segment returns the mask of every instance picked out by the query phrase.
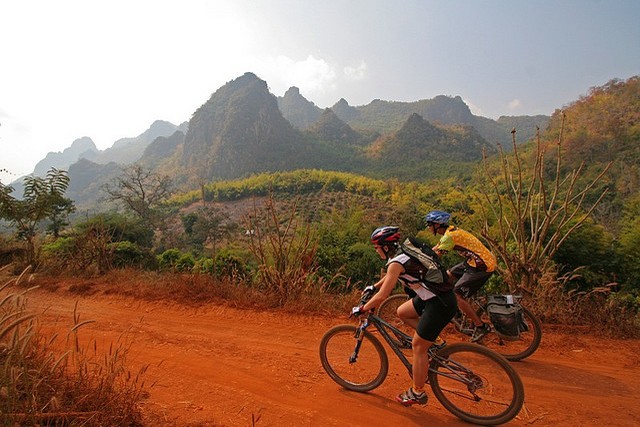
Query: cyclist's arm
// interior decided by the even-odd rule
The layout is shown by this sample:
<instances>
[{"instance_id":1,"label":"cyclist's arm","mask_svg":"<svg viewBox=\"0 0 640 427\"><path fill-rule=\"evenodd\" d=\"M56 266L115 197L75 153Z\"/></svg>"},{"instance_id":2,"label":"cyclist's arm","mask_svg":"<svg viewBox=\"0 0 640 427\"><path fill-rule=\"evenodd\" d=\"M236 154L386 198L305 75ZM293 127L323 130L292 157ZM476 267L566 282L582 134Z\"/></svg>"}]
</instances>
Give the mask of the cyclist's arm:
<instances>
[{"instance_id":1,"label":"cyclist's arm","mask_svg":"<svg viewBox=\"0 0 640 427\"><path fill-rule=\"evenodd\" d=\"M370 310L380 305L391 293L395 287L399 276L404 272L404 268L399 262L393 262L387 267L387 271L384 277L379 280L374 286L380 290L362 307L364 311Z\"/></svg>"},{"instance_id":2,"label":"cyclist's arm","mask_svg":"<svg viewBox=\"0 0 640 427\"><path fill-rule=\"evenodd\" d=\"M453 239L450 235L446 234L442 236L442 237L438 243L437 245L432 248L439 256L446 252L447 252L454 249L455 245L455 243Z\"/></svg>"}]
</instances>

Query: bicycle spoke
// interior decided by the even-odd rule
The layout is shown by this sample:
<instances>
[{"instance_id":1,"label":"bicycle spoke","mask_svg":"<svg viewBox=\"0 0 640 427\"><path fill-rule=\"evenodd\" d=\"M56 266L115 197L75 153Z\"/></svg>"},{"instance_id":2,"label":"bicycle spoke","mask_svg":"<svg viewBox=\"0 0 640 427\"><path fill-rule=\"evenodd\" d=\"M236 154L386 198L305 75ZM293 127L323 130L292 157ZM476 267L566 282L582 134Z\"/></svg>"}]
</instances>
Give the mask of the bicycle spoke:
<instances>
[{"instance_id":1,"label":"bicycle spoke","mask_svg":"<svg viewBox=\"0 0 640 427\"><path fill-rule=\"evenodd\" d=\"M541 331L539 321L531 318L532 314L526 310L523 310L523 320L526 327L522 328L519 337L513 338L502 336L495 330L483 337L480 343L510 360L520 360L531 355L538 347L540 343L540 339Z\"/></svg>"},{"instance_id":2,"label":"bicycle spoke","mask_svg":"<svg viewBox=\"0 0 640 427\"><path fill-rule=\"evenodd\" d=\"M378 386L386 376L388 368L388 359L380 343L376 341L370 333L365 333L357 352L357 357L354 357L357 341L354 337L355 327L346 325L334 328L323 338L320 349L321 360L326 371L337 383L348 389L356 391L368 391Z\"/></svg>"},{"instance_id":3,"label":"bicycle spoke","mask_svg":"<svg viewBox=\"0 0 640 427\"><path fill-rule=\"evenodd\" d=\"M468 344L453 344L459 349L449 349L452 354L445 354L439 357L432 363L429 376L432 387L436 396L446 408L461 418L472 422L484 424L491 424L498 421L510 419L517 414L522 403L521 386L514 383L513 375L517 375L503 358L487 356L488 349Z\"/></svg>"}]
</instances>

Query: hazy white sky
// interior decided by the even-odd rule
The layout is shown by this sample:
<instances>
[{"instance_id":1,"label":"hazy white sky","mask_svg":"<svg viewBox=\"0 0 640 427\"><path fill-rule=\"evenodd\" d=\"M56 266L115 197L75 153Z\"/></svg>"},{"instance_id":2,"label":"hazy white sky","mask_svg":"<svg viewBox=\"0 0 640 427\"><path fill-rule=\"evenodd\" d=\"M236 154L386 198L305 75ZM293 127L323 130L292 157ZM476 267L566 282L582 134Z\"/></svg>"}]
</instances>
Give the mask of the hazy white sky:
<instances>
[{"instance_id":1,"label":"hazy white sky","mask_svg":"<svg viewBox=\"0 0 640 427\"><path fill-rule=\"evenodd\" d=\"M0 0L0 167L11 173L0 173L0 181L6 184L33 171L35 164L50 152L62 151L78 138L89 135L101 150L110 147L118 138L139 136L157 118L177 124L187 120L219 87L250 70L267 82L273 95L282 96L289 87L297 86L303 96L322 108L331 106L343 97L353 106L365 105L374 100L415 101L441 95L460 95L476 114L495 119L502 115L548 114L614 78L626 79L640 73L640 0L325 0L111 0L107 1L67 0Z\"/></svg>"}]
</instances>

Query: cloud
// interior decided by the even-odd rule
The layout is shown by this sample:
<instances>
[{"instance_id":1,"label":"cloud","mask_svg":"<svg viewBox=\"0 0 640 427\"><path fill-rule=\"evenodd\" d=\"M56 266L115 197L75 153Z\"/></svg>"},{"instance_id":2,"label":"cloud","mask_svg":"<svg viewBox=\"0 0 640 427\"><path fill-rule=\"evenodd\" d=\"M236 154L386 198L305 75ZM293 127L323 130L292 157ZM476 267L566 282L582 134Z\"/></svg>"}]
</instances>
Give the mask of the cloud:
<instances>
[{"instance_id":1,"label":"cloud","mask_svg":"<svg viewBox=\"0 0 640 427\"><path fill-rule=\"evenodd\" d=\"M330 89L334 89L336 77L335 68L325 60L316 58L311 54L304 60L300 61L296 61L286 56L278 56L275 61L276 73L280 79L287 87L296 86L304 93L312 94L317 93L322 93Z\"/></svg>"},{"instance_id":2,"label":"cloud","mask_svg":"<svg viewBox=\"0 0 640 427\"><path fill-rule=\"evenodd\" d=\"M522 105L520 100L518 99L514 99L508 103L507 108L511 111L518 110Z\"/></svg>"},{"instance_id":3,"label":"cloud","mask_svg":"<svg viewBox=\"0 0 640 427\"><path fill-rule=\"evenodd\" d=\"M469 101L468 99L464 98L463 99L463 100L467 105L472 113L473 114L479 116L483 116L483 110L480 108L475 104Z\"/></svg>"},{"instance_id":4,"label":"cloud","mask_svg":"<svg viewBox=\"0 0 640 427\"><path fill-rule=\"evenodd\" d=\"M362 61L355 67L348 66L344 67L343 71L346 77L352 80L360 80L364 78L367 70L367 64L363 61Z\"/></svg>"}]
</instances>

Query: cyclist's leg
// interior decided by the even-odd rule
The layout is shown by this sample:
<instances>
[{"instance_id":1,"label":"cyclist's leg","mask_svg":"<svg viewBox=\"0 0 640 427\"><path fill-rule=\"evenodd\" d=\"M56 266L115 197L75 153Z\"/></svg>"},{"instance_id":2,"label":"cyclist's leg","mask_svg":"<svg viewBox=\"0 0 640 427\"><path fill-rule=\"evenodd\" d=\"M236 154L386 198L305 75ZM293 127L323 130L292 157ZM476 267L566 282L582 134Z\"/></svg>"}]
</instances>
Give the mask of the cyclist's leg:
<instances>
[{"instance_id":1,"label":"cyclist's leg","mask_svg":"<svg viewBox=\"0 0 640 427\"><path fill-rule=\"evenodd\" d=\"M455 296L453 292L450 292L434 297L426 301L414 299L417 311L421 314L412 343L413 353L413 358L412 375L415 387L422 389L426 380L428 368L428 349L433 343L447 324L448 324L455 314L457 309Z\"/></svg>"},{"instance_id":2,"label":"cyclist's leg","mask_svg":"<svg viewBox=\"0 0 640 427\"><path fill-rule=\"evenodd\" d=\"M396 313L401 320L415 330L417 327L420 316L414 303L414 299L410 299L399 306Z\"/></svg>"},{"instance_id":3,"label":"cyclist's leg","mask_svg":"<svg viewBox=\"0 0 640 427\"><path fill-rule=\"evenodd\" d=\"M460 294L456 292L456 295L458 306L463 313L471 320L476 327L482 326L483 323L479 316L477 315L471 306Z\"/></svg>"},{"instance_id":4,"label":"cyclist's leg","mask_svg":"<svg viewBox=\"0 0 640 427\"><path fill-rule=\"evenodd\" d=\"M464 272L459 278L455 284L454 288L459 308L468 318L472 320L475 326L482 326L483 322L468 302L467 299L474 295L479 291L493 273L487 272L465 265L464 268Z\"/></svg>"},{"instance_id":5,"label":"cyclist's leg","mask_svg":"<svg viewBox=\"0 0 640 427\"><path fill-rule=\"evenodd\" d=\"M466 266L465 262L461 262L448 269L447 272L448 279L451 285L455 285L458 280L462 277L466 270L465 266Z\"/></svg>"}]
</instances>

